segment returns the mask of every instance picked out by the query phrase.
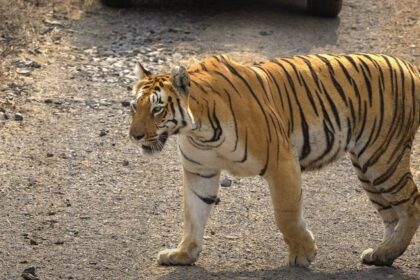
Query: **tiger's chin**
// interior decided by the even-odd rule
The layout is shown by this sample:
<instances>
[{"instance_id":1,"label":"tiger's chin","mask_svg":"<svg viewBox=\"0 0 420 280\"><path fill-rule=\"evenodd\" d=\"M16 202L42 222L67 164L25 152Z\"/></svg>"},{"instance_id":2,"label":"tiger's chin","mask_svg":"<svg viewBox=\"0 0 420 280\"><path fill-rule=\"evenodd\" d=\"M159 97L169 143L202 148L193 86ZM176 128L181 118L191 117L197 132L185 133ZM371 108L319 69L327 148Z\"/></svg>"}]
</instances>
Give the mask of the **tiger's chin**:
<instances>
[{"instance_id":1,"label":"tiger's chin","mask_svg":"<svg viewBox=\"0 0 420 280\"><path fill-rule=\"evenodd\" d=\"M149 155L155 154L161 152L163 149L163 145L161 145L153 143L154 144L148 145L142 145L141 147L144 154Z\"/></svg>"},{"instance_id":2,"label":"tiger's chin","mask_svg":"<svg viewBox=\"0 0 420 280\"><path fill-rule=\"evenodd\" d=\"M141 147L144 154L149 155L155 154L158 153L162 151L165 145L168 138L168 134L166 131L165 133L161 134L157 140L153 142L146 145L142 144Z\"/></svg>"}]
</instances>

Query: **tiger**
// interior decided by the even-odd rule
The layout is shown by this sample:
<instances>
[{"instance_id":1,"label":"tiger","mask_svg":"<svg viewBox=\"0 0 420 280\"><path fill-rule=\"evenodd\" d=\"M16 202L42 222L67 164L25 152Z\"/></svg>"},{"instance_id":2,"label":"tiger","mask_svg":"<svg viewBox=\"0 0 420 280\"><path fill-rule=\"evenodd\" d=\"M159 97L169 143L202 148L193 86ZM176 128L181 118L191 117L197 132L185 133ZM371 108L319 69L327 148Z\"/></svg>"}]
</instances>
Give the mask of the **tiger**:
<instances>
[{"instance_id":1,"label":"tiger","mask_svg":"<svg viewBox=\"0 0 420 280\"><path fill-rule=\"evenodd\" d=\"M301 172L318 169L338 159L347 153L364 190L383 222L384 228L382 242L361 252L361 262L367 265L390 266L408 247L420 224L420 194L410 169L410 153L420 121L420 76L418 66L390 55L358 53L353 54L313 54L269 59L247 65L240 64L226 55L214 55L189 67L177 66L170 71L154 74L138 62L136 66L137 80L132 89L130 138L140 146L144 154L158 153L163 149L169 136L175 135L183 172L183 199L184 215L183 236L177 248L162 250L156 259L160 265L190 265L196 262L202 249L204 231L212 206L218 202L219 179L222 170L237 176L262 176L268 184L276 223L288 248L288 265L293 266L308 267L316 256L317 248L313 234L308 228L303 216L302 185Z\"/></svg>"}]
</instances>

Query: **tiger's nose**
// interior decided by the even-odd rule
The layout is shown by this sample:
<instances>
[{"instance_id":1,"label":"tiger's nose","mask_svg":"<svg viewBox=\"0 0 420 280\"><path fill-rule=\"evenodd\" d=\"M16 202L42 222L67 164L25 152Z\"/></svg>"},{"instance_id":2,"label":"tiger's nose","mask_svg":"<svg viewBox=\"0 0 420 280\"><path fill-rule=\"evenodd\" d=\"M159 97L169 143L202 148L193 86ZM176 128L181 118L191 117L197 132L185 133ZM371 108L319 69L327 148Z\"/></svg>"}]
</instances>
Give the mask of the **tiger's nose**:
<instances>
[{"instance_id":1,"label":"tiger's nose","mask_svg":"<svg viewBox=\"0 0 420 280\"><path fill-rule=\"evenodd\" d=\"M139 134L137 135L133 135L133 136L136 140L140 140L144 138L145 135L143 134Z\"/></svg>"},{"instance_id":2,"label":"tiger's nose","mask_svg":"<svg viewBox=\"0 0 420 280\"><path fill-rule=\"evenodd\" d=\"M140 140L144 138L145 136L145 134L137 133L133 131L129 131L131 132L129 133L131 137L137 140Z\"/></svg>"},{"instance_id":3,"label":"tiger's nose","mask_svg":"<svg viewBox=\"0 0 420 280\"><path fill-rule=\"evenodd\" d=\"M143 135L139 135L135 136L136 141L137 140L140 140L144 138L144 133Z\"/></svg>"}]
</instances>

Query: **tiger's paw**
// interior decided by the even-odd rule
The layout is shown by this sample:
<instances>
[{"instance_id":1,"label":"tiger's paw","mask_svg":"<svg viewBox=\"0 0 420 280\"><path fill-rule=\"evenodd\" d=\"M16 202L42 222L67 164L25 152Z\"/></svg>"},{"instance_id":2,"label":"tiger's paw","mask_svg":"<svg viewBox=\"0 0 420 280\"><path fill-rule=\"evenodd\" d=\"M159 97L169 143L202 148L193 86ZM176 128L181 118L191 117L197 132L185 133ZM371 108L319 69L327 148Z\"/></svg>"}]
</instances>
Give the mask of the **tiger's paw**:
<instances>
[{"instance_id":1,"label":"tiger's paw","mask_svg":"<svg viewBox=\"0 0 420 280\"><path fill-rule=\"evenodd\" d=\"M317 251L316 245L314 248L306 251L302 248L302 249L296 252L290 252L289 255L289 266L296 267L308 267L313 261L314 260L317 253L316 249Z\"/></svg>"},{"instance_id":2,"label":"tiger's paw","mask_svg":"<svg viewBox=\"0 0 420 280\"><path fill-rule=\"evenodd\" d=\"M190 265L194 263L197 259L198 257L198 253L192 254L194 253L190 253L176 249L166 249L160 252L159 253L157 259L159 265Z\"/></svg>"},{"instance_id":3,"label":"tiger's paw","mask_svg":"<svg viewBox=\"0 0 420 280\"><path fill-rule=\"evenodd\" d=\"M294 242L294 244L289 244L289 266L296 267L308 267L312 263L316 256L317 252L317 247L313 238L312 234L308 231L310 234L307 239L299 242Z\"/></svg>"},{"instance_id":4,"label":"tiger's paw","mask_svg":"<svg viewBox=\"0 0 420 280\"><path fill-rule=\"evenodd\" d=\"M361 259L362 263L367 265L384 266L392 266L393 262L396 258L391 258L386 256L386 254L382 254L377 250L371 249L373 248L369 248L364 251L363 251L361 255Z\"/></svg>"}]
</instances>

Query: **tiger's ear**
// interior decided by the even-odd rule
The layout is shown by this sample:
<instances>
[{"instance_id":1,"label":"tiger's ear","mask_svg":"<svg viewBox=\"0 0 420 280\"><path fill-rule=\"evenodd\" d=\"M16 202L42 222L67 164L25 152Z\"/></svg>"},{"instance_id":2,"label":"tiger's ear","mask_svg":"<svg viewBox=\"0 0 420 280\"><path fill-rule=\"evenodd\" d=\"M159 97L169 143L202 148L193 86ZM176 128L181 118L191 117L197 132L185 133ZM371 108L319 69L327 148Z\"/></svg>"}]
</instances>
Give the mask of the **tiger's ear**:
<instances>
[{"instance_id":1,"label":"tiger's ear","mask_svg":"<svg viewBox=\"0 0 420 280\"><path fill-rule=\"evenodd\" d=\"M135 68L135 72L138 79L139 80L141 80L145 78L146 77L151 75L151 72L147 70L143 67L141 63L137 62L136 63Z\"/></svg>"},{"instance_id":2,"label":"tiger's ear","mask_svg":"<svg viewBox=\"0 0 420 280\"><path fill-rule=\"evenodd\" d=\"M188 73L185 67L181 66L177 66L179 67L176 67L172 70L171 79L172 84L177 91L181 94L183 95L187 95L188 93L188 89L190 85L190 78Z\"/></svg>"}]
</instances>

